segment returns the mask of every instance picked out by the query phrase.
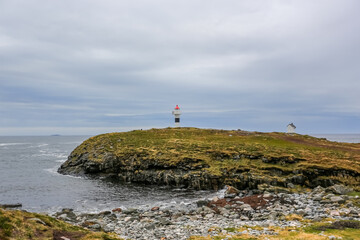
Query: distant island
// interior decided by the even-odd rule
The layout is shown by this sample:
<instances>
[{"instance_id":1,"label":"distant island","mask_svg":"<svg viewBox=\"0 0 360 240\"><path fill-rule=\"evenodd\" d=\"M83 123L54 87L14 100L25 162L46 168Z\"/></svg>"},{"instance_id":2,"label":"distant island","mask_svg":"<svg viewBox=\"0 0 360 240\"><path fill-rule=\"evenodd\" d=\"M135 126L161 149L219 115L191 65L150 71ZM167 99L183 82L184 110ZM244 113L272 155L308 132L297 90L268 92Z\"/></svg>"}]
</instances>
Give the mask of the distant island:
<instances>
[{"instance_id":1,"label":"distant island","mask_svg":"<svg viewBox=\"0 0 360 240\"><path fill-rule=\"evenodd\" d=\"M163 129L137 130L129 132L104 134L89 138L76 148L71 154L66 162L59 167L58 172L63 174L97 176L113 178L126 182L132 182L148 184L154 184L197 189L219 189L228 184L239 189L251 189L264 190L269 189L286 192L292 192L307 188L314 188L318 186L327 187L337 184L343 184L352 187L356 190L360 190L360 144L343 143L333 142L305 135L280 133L279 132L267 133L236 130L224 130L189 128L167 128Z\"/></svg>"}]
</instances>

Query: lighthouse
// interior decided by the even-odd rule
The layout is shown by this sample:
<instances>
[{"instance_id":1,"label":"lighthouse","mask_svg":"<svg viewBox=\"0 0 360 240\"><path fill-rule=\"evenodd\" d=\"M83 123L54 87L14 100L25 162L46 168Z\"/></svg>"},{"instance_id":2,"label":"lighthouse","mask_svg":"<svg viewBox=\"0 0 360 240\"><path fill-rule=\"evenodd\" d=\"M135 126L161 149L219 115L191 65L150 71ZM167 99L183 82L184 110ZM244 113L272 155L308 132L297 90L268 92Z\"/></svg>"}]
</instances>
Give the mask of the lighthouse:
<instances>
[{"instance_id":1,"label":"lighthouse","mask_svg":"<svg viewBox=\"0 0 360 240\"><path fill-rule=\"evenodd\" d=\"M175 108L172 112L172 113L175 117L175 127L180 127L180 117L181 113L180 109L178 105L177 104Z\"/></svg>"}]
</instances>

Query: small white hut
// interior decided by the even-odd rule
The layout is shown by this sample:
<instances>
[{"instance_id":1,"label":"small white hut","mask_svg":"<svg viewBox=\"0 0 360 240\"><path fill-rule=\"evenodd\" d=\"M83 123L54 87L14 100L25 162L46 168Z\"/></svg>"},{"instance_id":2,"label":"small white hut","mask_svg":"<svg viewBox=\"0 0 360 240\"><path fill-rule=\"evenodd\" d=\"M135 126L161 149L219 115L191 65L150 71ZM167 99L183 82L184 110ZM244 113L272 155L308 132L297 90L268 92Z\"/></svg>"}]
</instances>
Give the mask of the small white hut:
<instances>
[{"instance_id":1,"label":"small white hut","mask_svg":"<svg viewBox=\"0 0 360 240\"><path fill-rule=\"evenodd\" d=\"M291 123L287 125L287 133L295 133L296 126L292 123Z\"/></svg>"}]
</instances>

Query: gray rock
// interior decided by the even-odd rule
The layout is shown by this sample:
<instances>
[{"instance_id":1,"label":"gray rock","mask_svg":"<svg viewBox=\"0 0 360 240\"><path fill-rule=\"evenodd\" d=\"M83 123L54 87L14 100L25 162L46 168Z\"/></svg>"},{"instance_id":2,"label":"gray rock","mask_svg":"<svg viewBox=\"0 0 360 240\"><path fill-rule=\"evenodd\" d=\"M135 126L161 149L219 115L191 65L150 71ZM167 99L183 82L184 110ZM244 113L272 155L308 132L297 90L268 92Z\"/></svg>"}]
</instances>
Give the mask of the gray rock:
<instances>
[{"instance_id":1,"label":"gray rock","mask_svg":"<svg viewBox=\"0 0 360 240\"><path fill-rule=\"evenodd\" d=\"M214 216L214 214L212 213L208 213L210 214L206 214L205 217L205 218L210 219L208 218L213 218Z\"/></svg>"},{"instance_id":2,"label":"gray rock","mask_svg":"<svg viewBox=\"0 0 360 240\"><path fill-rule=\"evenodd\" d=\"M330 211L330 216L340 216L340 214L338 210L334 210Z\"/></svg>"},{"instance_id":3,"label":"gray rock","mask_svg":"<svg viewBox=\"0 0 360 240\"><path fill-rule=\"evenodd\" d=\"M322 195L321 194L317 194L313 196L312 200L317 201L321 201L322 199Z\"/></svg>"},{"instance_id":4,"label":"gray rock","mask_svg":"<svg viewBox=\"0 0 360 240\"><path fill-rule=\"evenodd\" d=\"M98 231L101 230L101 225L99 224L95 224L87 226L88 228L94 230Z\"/></svg>"},{"instance_id":5,"label":"gray rock","mask_svg":"<svg viewBox=\"0 0 360 240\"><path fill-rule=\"evenodd\" d=\"M207 204L211 201L207 200L200 200L196 202L197 206L198 207L207 206Z\"/></svg>"},{"instance_id":6,"label":"gray rock","mask_svg":"<svg viewBox=\"0 0 360 240\"><path fill-rule=\"evenodd\" d=\"M137 213L138 210L135 208L131 208L121 211L125 214L132 214Z\"/></svg>"},{"instance_id":7,"label":"gray rock","mask_svg":"<svg viewBox=\"0 0 360 240\"><path fill-rule=\"evenodd\" d=\"M110 224L104 226L103 229L104 232L114 232L115 228L115 224L114 223L110 223Z\"/></svg>"},{"instance_id":8,"label":"gray rock","mask_svg":"<svg viewBox=\"0 0 360 240\"><path fill-rule=\"evenodd\" d=\"M173 223L171 221L165 218L160 218L159 221L160 224L163 225L170 225Z\"/></svg>"},{"instance_id":9,"label":"gray rock","mask_svg":"<svg viewBox=\"0 0 360 240\"><path fill-rule=\"evenodd\" d=\"M201 210L205 213L212 213L216 212L212 209L206 206L205 205L202 209L204 210Z\"/></svg>"},{"instance_id":10,"label":"gray rock","mask_svg":"<svg viewBox=\"0 0 360 240\"><path fill-rule=\"evenodd\" d=\"M195 209L196 205L191 207L186 205L177 205L173 207L161 207L161 210L156 211L132 209L125 213L110 214L106 212L99 214L89 214L79 215L76 220L81 225L92 226L98 229L97 223L106 232L115 232L125 239L161 239L163 236L170 240L187 240L191 235L206 236L211 236L218 235L222 231L227 235L232 235L233 233L223 229L231 227L238 228L244 226L261 226L266 228L270 226L287 227L301 227L304 223L297 221L286 221L280 216L296 213L303 215L304 219L308 219L315 221L331 217L338 219L349 219L360 220L360 209L354 204L348 204L357 199L346 201L346 206L340 207L339 202L345 201L347 196L336 196L332 193L325 196L325 192L319 187L310 193L296 194L287 194L281 193L272 195L276 201L269 201L267 208L252 209L249 204L239 203L235 208L235 205L225 205L230 208L218 207L219 213L205 206ZM261 234L273 235L277 233L268 229L258 230L249 228L245 231L251 236L257 236ZM211 228L219 229L219 231L207 231ZM64 217L68 216L63 212ZM320 200L323 196L325 200Z\"/></svg>"},{"instance_id":11,"label":"gray rock","mask_svg":"<svg viewBox=\"0 0 360 240\"><path fill-rule=\"evenodd\" d=\"M317 193L315 194L322 193L326 190L322 187L320 186L318 186L312 190L312 193Z\"/></svg>"},{"instance_id":12,"label":"gray rock","mask_svg":"<svg viewBox=\"0 0 360 240\"><path fill-rule=\"evenodd\" d=\"M333 194L328 194L323 198L327 199L331 199L329 198L336 196Z\"/></svg>"},{"instance_id":13,"label":"gray rock","mask_svg":"<svg viewBox=\"0 0 360 240\"><path fill-rule=\"evenodd\" d=\"M252 208L249 204L244 204L240 206L241 211L242 210L247 209L251 209L249 208L253 209Z\"/></svg>"},{"instance_id":14,"label":"gray rock","mask_svg":"<svg viewBox=\"0 0 360 240\"><path fill-rule=\"evenodd\" d=\"M59 212L55 213L55 217L60 219L63 220L72 222L76 222L77 215L76 217L76 214L72 211L74 210L69 208L65 208L63 209Z\"/></svg>"},{"instance_id":15,"label":"gray rock","mask_svg":"<svg viewBox=\"0 0 360 240\"><path fill-rule=\"evenodd\" d=\"M327 188L326 187L326 191L333 192L331 193L337 194L344 195L352 191L353 191L353 189L349 187L339 184L338 184L331 186Z\"/></svg>"},{"instance_id":16,"label":"gray rock","mask_svg":"<svg viewBox=\"0 0 360 240\"><path fill-rule=\"evenodd\" d=\"M228 194L226 192L225 197L226 198L234 198L238 195L236 193L232 193Z\"/></svg>"},{"instance_id":17,"label":"gray rock","mask_svg":"<svg viewBox=\"0 0 360 240\"><path fill-rule=\"evenodd\" d=\"M288 183L287 186L289 188L295 188L295 185L291 183Z\"/></svg>"},{"instance_id":18,"label":"gray rock","mask_svg":"<svg viewBox=\"0 0 360 240\"><path fill-rule=\"evenodd\" d=\"M340 204L345 202L345 201L342 197L338 196L334 196L330 198L330 201L334 203L340 203Z\"/></svg>"},{"instance_id":19,"label":"gray rock","mask_svg":"<svg viewBox=\"0 0 360 240\"><path fill-rule=\"evenodd\" d=\"M273 196L274 195L268 192L265 193L265 191L263 195L264 198L268 198Z\"/></svg>"},{"instance_id":20,"label":"gray rock","mask_svg":"<svg viewBox=\"0 0 360 240\"><path fill-rule=\"evenodd\" d=\"M30 221L34 221L41 224L45 226L48 226L45 222L38 218L31 218L27 220Z\"/></svg>"},{"instance_id":21,"label":"gray rock","mask_svg":"<svg viewBox=\"0 0 360 240\"><path fill-rule=\"evenodd\" d=\"M305 215L305 210L303 209L297 209L295 212L296 214L301 215Z\"/></svg>"}]
</instances>

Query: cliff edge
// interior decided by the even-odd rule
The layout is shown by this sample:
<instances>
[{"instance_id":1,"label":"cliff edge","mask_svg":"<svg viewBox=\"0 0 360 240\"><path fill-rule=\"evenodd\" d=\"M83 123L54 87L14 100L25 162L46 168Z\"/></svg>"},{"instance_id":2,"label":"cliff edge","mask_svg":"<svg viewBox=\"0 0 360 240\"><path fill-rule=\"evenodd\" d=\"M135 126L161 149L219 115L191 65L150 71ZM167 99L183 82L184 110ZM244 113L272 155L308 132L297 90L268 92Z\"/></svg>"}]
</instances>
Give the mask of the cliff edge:
<instances>
[{"instance_id":1,"label":"cliff edge","mask_svg":"<svg viewBox=\"0 0 360 240\"><path fill-rule=\"evenodd\" d=\"M313 188L319 185L325 187L340 183L349 186L355 189L360 190L360 144L343 143L333 142L305 135L278 133L268 133L190 128L168 128L164 129L138 130L129 132L104 134L89 138L76 148L57 171L63 174L97 176L115 178L121 181L165 185L198 189L218 189L226 185L231 185L241 189L264 189L275 188L280 191L295 190L301 188Z\"/></svg>"}]
</instances>

